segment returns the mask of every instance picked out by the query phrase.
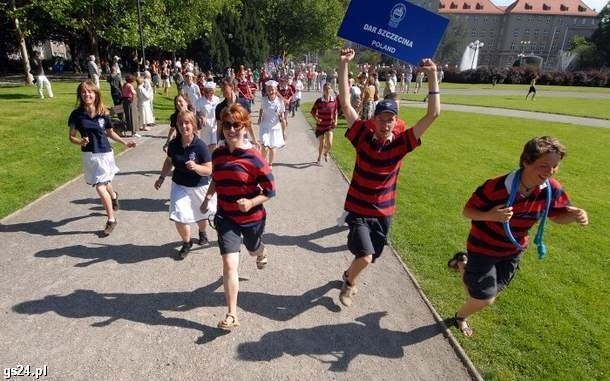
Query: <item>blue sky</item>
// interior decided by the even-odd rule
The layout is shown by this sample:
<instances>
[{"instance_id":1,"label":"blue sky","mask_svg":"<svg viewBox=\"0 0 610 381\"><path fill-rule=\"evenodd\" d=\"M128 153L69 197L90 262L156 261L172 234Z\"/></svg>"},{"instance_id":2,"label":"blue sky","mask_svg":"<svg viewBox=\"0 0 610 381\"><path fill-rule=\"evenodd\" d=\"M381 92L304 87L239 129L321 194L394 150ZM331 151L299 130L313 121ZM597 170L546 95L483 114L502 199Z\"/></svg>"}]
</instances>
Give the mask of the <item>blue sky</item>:
<instances>
[{"instance_id":1,"label":"blue sky","mask_svg":"<svg viewBox=\"0 0 610 381\"><path fill-rule=\"evenodd\" d=\"M608 0L582 0L586 5L592 8L597 10L599 12L608 2ZM494 4L499 5L508 5L514 2L514 0L491 0Z\"/></svg>"}]
</instances>

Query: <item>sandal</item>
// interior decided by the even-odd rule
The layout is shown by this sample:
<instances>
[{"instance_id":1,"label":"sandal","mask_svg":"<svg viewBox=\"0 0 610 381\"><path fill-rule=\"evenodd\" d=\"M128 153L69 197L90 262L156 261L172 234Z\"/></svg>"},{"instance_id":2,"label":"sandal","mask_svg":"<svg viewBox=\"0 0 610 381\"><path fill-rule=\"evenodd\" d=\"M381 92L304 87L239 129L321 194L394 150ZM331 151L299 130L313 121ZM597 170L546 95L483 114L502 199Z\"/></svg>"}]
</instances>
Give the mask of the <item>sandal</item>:
<instances>
[{"instance_id":1,"label":"sandal","mask_svg":"<svg viewBox=\"0 0 610 381\"><path fill-rule=\"evenodd\" d=\"M258 269L260 270L264 269L267 264L268 264L268 260L267 253L266 249L263 249L262 253L256 256L256 264Z\"/></svg>"},{"instance_id":2,"label":"sandal","mask_svg":"<svg viewBox=\"0 0 610 381\"><path fill-rule=\"evenodd\" d=\"M457 252L447 263L448 268L449 268L454 271L459 271L459 263L464 263L464 266L467 262L467 254L463 252Z\"/></svg>"},{"instance_id":3,"label":"sandal","mask_svg":"<svg viewBox=\"0 0 610 381\"><path fill-rule=\"evenodd\" d=\"M218 323L217 327L220 329L229 331L233 328L238 327L240 324L235 315L228 313L227 313L224 319L218 322Z\"/></svg>"},{"instance_id":4,"label":"sandal","mask_svg":"<svg viewBox=\"0 0 610 381\"><path fill-rule=\"evenodd\" d=\"M453 318L453 323L456 328L466 337L472 337L474 333L473 329L469 326L467 319L468 318L461 318L457 316L457 312L456 312Z\"/></svg>"}]
</instances>

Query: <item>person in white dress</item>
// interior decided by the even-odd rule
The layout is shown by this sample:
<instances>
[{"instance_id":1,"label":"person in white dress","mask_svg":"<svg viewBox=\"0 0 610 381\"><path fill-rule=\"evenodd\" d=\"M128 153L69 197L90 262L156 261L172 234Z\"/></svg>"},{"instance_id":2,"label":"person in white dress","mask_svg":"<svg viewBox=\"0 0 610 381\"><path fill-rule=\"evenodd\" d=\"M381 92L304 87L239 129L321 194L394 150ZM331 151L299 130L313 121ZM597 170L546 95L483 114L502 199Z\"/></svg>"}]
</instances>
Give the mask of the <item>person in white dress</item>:
<instances>
[{"instance_id":1,"label":"person in white dress","mask_svg":"<svg viewBox=\"0 0 610 381\"><path fill-rule=\"evenodd\" d=\"M262 99L258 122L259 124L259 136L263 155L271 167L277 155L277 149L283 147L285 144L286 126L284 102L277 90L278 82L270 80L265 83L266 89L266 96Z\"/></svg>"},{"instance_id":2,"label":"person in white dress","mask_svg":"<svg viewBox=\"0 0 610 381\"><path fill-rule=\"evenodd\" d=\"M141 77L137 78L138 85L137 92L138 108L140 119L141 119L140 130L149 131L150 129L149 125L153 125L155 121L152 109L153 89L149 82Z\"/></svg>"},{"instance_id":3,"label":"person in white dress","mask_svg":"<svg viewBox=\"0 0 610 381\"><path fill-rule=\"evenodd\" d=\"M211 152L216 148L217 142L217 129L215 112L216 106L220 103L220 99L214 94L216 86L216 82L209 81L204 84L204 93L202 97L198 99L196 106L197 115L200 121L201 130L200 133L200 138L207 144L209 152Z\"/></svg>"}]
</instances>

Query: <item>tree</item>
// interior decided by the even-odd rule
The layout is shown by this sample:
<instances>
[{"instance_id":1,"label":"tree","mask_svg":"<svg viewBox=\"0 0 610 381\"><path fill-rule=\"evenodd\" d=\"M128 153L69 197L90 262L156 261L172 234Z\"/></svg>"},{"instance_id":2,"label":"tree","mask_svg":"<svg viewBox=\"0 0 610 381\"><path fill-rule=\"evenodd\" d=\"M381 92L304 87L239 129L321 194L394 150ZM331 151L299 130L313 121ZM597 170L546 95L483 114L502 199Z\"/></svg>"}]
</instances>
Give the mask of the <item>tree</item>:
<instances>
[{"instance_id":1,"label":"tree","mask_svg":"<svg viewBox=\"0 0 610 381\"><path fill-rule=\"evenodd\" d=\"M459 64L465 47L467 44L467 29L465 24L463 21L459 20L452 16L449 16L450 22L444 36L436 53L436 59L438 63Z\"/></svg>"},{"instance_id":2,"label":"tree","mask_svg":"<svg viewBox=\"0 0 610 381\"><path fill-rule=\"evenodd\" d=\"M575 35L570 42L570 51L578 55L576 67L579 69L589 69L599 67L601 63L600 54L599 56L598 48L593 42L589 41L583 37Z\"/></svg>"},{"instance_id":3,"label":"tree","mask_svg":"<svg viewBox=\"0 0 610 381\"><path fill-rule=\"evenodd\" d=\"M596 46L598 55L599 54L601 63L607 66L610 66L610 3L608 3L602 10L600 13L600 21L597 28L594 32L591 38L592 43Z\"/></svg>"}]
</instances>

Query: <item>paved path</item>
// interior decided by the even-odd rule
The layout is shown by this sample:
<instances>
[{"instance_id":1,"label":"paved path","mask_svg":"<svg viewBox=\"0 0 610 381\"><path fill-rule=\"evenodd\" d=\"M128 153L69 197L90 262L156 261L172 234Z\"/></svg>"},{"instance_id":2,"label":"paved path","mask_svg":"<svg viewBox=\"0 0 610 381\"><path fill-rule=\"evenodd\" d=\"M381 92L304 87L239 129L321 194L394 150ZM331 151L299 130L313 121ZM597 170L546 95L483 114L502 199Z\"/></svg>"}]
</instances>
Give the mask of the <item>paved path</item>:
<instances>
[{"instance_id":1,"label":"paved path","mask_svg":"<svg viewBox=\"0 0 610 381\"><path fill-rule=\"evenodd\" d=\"M269 216L264 239L270 250L270 264L262 271L257 270L253 259L242 253L240 271L239 317L243 325L226 336L214 327L225 311L221 279L221 261L214 232L211 236L212 247L198 247L181 263L169 258L178 248L178 236L167 216L168 180L159 192L152 189L164 156L161 149L167 127L159 126L139 140L139 146L119 156L118 163L122 171L114 181L121 200L117 229L106 239L96 235L105 222L96 192L79 178L2 221L0 228L3 246L0 256L1 279L0 312L2 316L0 366L4 368L19 365L48 366L48 379L55 380L174 380L232 379L237 380L316 380L320 379L361 380L467 380L470 376L399 261L388 247L382 259L364 275L353 307L344 309L338 305L340 275L353 257L346 249L346 230L335 226L335 218L340 214L347 185L332 161L319 168L312 163L317 153L314 137L301 114L291 119L288 146L282 150L274 167L278 190L277 196L266 204Z\"/></svg>"}]
</instances>

